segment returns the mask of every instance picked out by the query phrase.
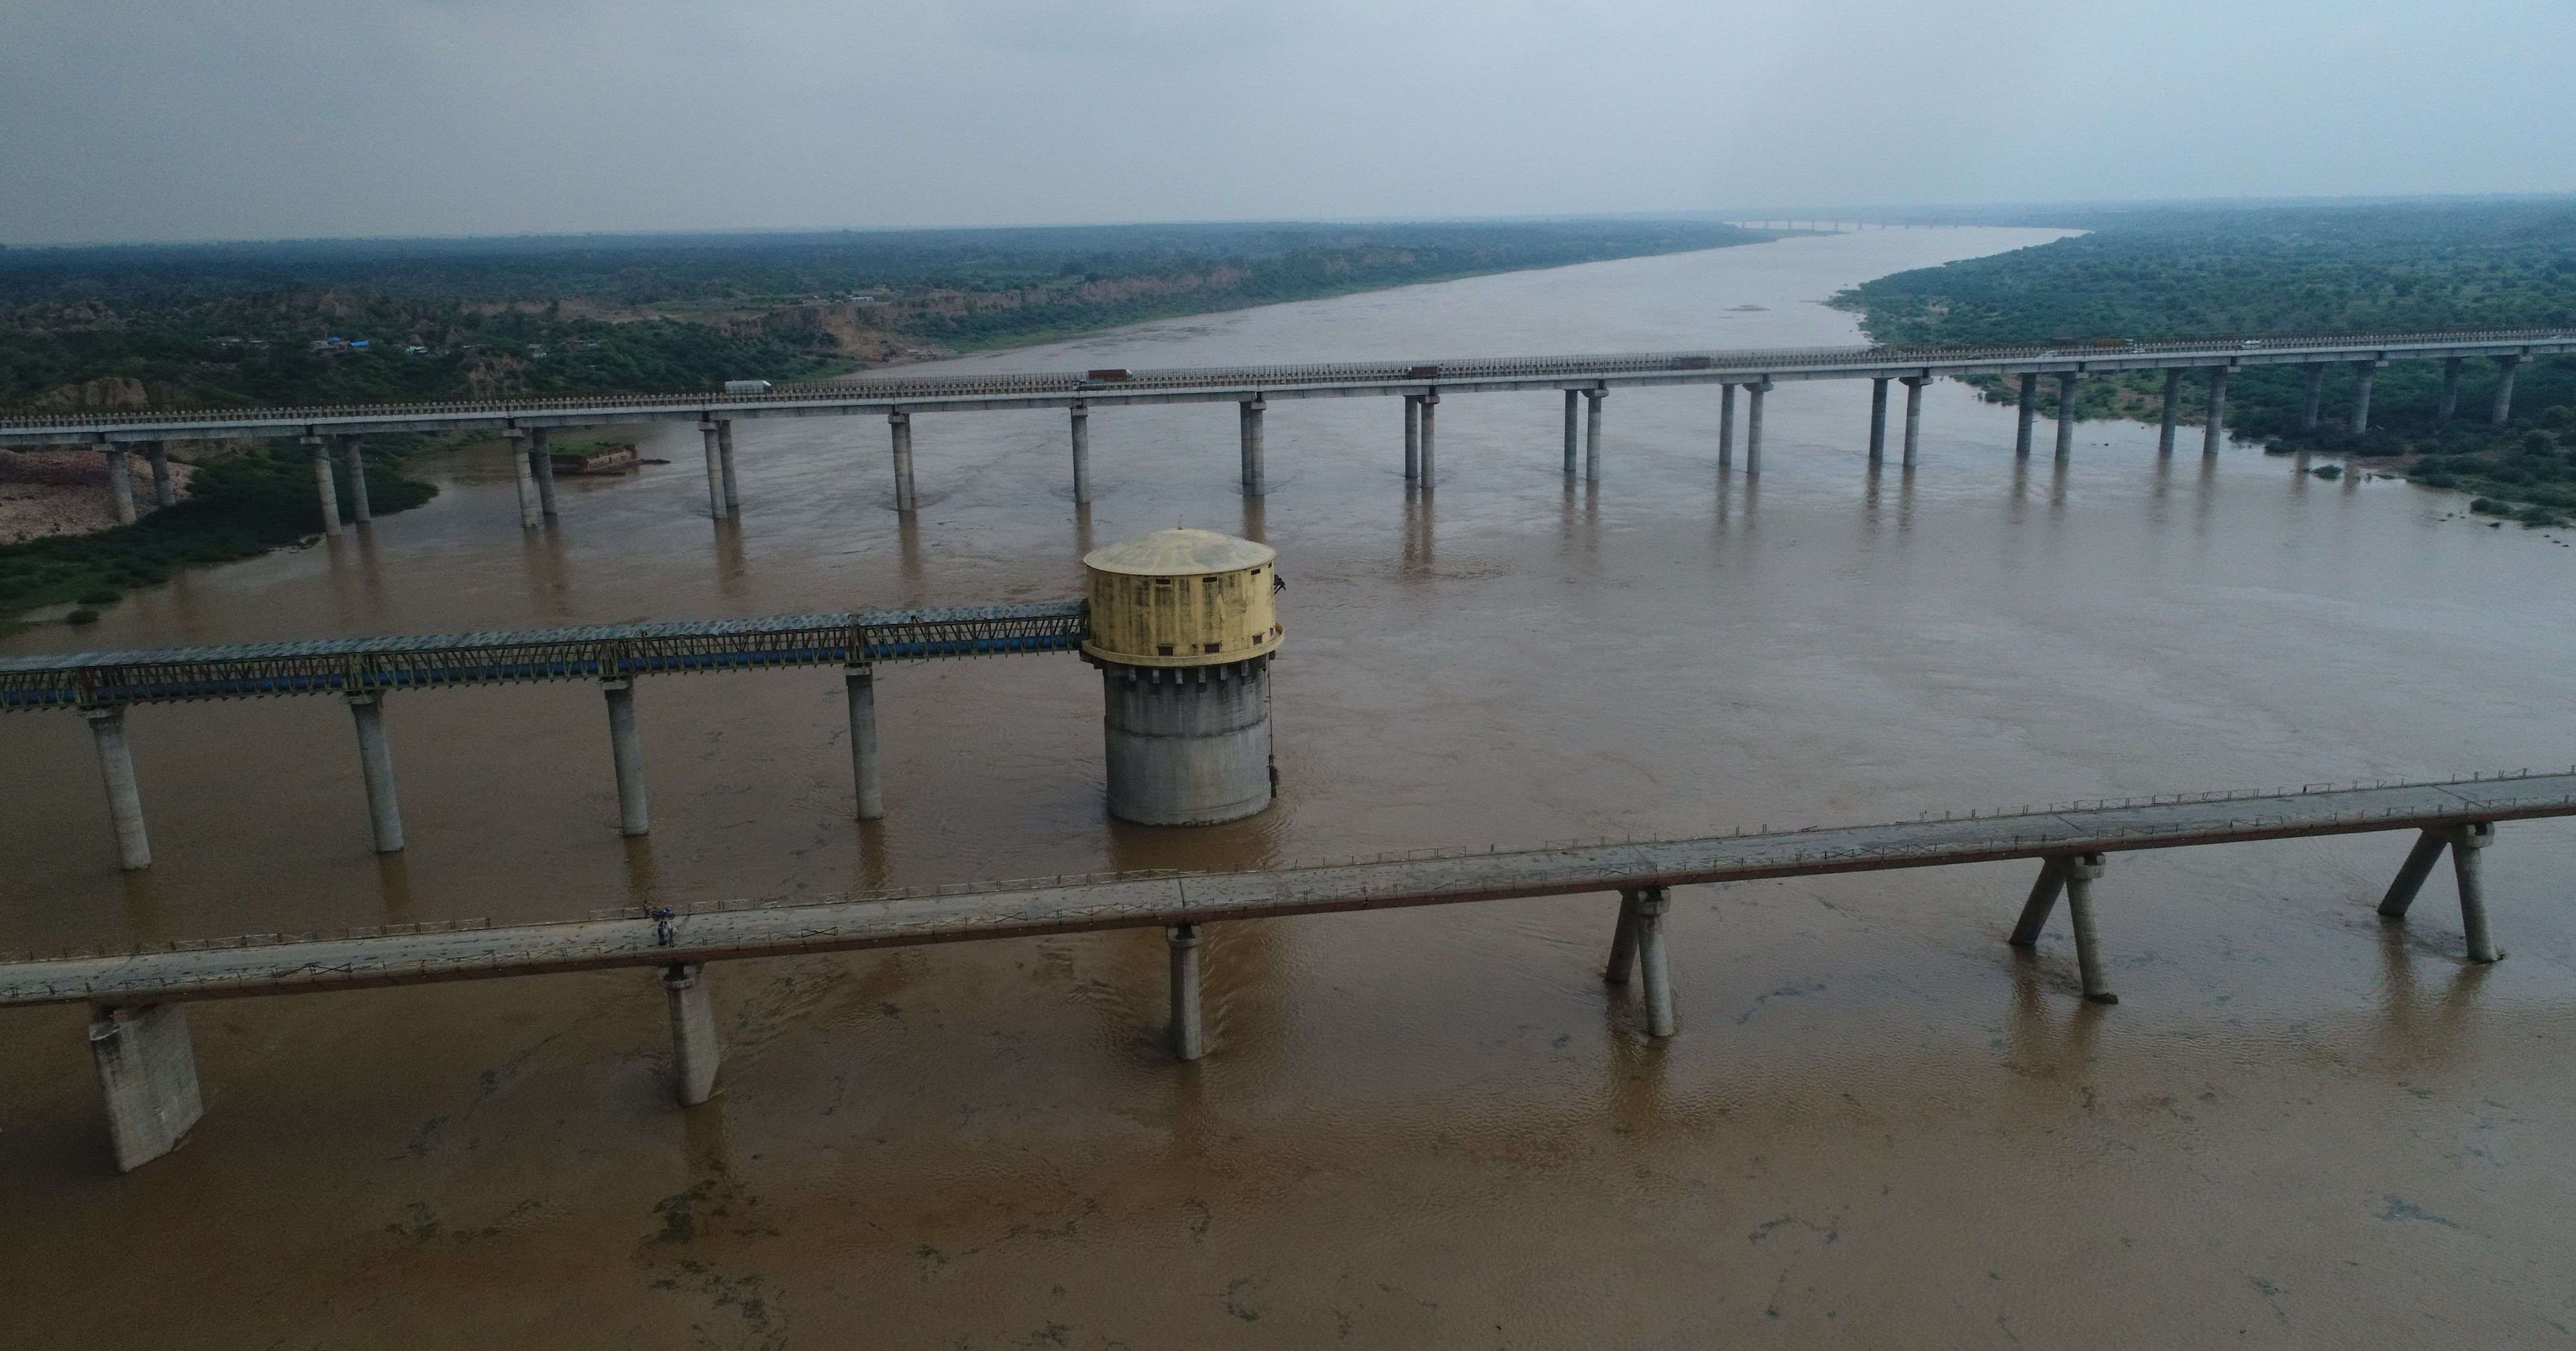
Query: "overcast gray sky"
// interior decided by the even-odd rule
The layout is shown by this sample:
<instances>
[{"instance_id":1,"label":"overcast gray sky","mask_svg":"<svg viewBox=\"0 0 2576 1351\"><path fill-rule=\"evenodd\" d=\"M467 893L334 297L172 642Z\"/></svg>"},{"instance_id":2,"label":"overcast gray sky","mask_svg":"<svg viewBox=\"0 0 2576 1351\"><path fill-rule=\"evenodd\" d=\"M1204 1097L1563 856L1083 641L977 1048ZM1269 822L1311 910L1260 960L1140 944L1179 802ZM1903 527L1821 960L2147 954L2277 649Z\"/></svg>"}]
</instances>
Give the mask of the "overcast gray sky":
<instances>
[{"instance_id":1,"label":"overcast gray sky","mask_svg":"<svg viewBox=\"0 0 2576 1351\"><path fill-rule=\"evenodd\" d=\"M2576 187L2576 2L2455 0L2451 3L2083 0L2061 4L1639 0L733 0L11 0L0 8L0 242L1615 212L1784 205L2568 190Z\"/></svg>"}]
</instances>

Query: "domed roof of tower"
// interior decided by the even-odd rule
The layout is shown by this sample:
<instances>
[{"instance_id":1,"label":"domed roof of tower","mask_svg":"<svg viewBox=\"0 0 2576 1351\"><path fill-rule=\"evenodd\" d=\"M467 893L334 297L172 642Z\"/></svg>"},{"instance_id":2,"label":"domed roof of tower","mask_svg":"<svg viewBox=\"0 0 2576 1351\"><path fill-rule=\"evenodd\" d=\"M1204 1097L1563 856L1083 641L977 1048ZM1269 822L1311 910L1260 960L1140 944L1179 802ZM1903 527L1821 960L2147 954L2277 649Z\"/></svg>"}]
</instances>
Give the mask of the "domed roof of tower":
<instances>
[{"instance_id":1,"label":"domed roof of tower","mask_svg":"<svg viewBox=\"0 0 2576 1351\"><path fill-rule=\"evenodd\" d=\"M1192 528L1176 528L1157 531L1104 547L1085 556L1083 565L1095 571L1148 576L1185 576L1223 573L1253 568L1275 559L1276 551L1269 546L1212 531Z\"/></svg>"}]
</instances>

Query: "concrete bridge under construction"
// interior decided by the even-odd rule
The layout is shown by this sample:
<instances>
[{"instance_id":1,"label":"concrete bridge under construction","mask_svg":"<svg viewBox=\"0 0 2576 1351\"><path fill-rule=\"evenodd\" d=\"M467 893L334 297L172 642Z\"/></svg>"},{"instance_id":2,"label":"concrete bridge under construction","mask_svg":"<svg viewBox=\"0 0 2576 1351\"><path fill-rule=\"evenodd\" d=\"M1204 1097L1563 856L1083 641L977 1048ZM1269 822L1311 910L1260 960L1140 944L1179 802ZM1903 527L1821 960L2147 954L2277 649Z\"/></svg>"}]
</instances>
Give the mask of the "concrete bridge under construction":
<instances>
[{"instance_id":1,"label":"concrete bridge under construction","mask_svg":"<svg viewBox=\"0 0 2576 1351\"><path fill-rule=\"evenodd\" d=\"M1436 479L1436 414L1444 396L1561 391L1564 403L1563 471L1568 478L1601 479L1604 403L1613 389L1719 385L1716 458L1722 473L1734 465L1738 391L1744 395L1742 472L1760 473L1766 397L1781 383L1865 379L1873 383L1868 444L1872 464L1887 456L1890 382L1906 386L1899 457L1907 467L1917 463L1923 386L1945 376L2002 376L2018 380L2017 456L2031 455L2039 381L2057 381L2056 459L2068 459L2073 443L2075 392L2086 377L2150 370L2165 373L2159 450L2173 452L2188 372L2206 377L2202 453L2216 454L2224 439L2229 377L2245 367L2298 366L2305 379L2300 429L2317 426L2325 371L2342 364L2357 373L2346 425L2357 432L2368 429L2376 372L2392 361L2441 361L2445 371L2440 417L2456 413L2462 368L2477 360L2498 368L2488 420L2509 421L2516 370L2531 359L2576 351L2576 329L2496 329L1976 347L1845 347L1644 354L877 378L704 393L417 404L0 417L0 446L91 445L107 456L118 518L137 518L126 454L149 457L158 501L175 501L166 461L170 442L239 438L297 439L309 446L326 533L342 529L334 454L352 477L349 506L356 522L370 518L359 445L371 433L488 432L515 438L521 524L534 530L559 512L547 439L557 429L664 421L696 422L702 433L710 515L722 519L741 515L733 423L745 419L882 416L888 421L896 510L910 514L917 505L915 416L1017 409L1066 409L1074 500L1090 501L1090 415L1139 404L1236 403L1242 493L1260 498L1266 491L1265 414L1272 400L1388 396L1404 400L1403 464L1407 482L1428 489Z\"/></svg>"},{"instance_id":2,"label":"concrete bridge under construction","mask_svg":"<svg viewBox=\"0 0 2576 1351\"><path fill-rule=\"evenodd\" d=\"M2041 864L2007 941L2033 948L2062 898L2072 927L2077 983L2087 1000L2113 1003L2095 888L2114 852L2411 829L2419 838L2377 908L2384 921L2400 922L2445 851L2453 860L2467 961L2495 962L2479 863L2499 821L2576 816L2576 770L2436 782L2160 797L1846 827L1481 851L1431 851L1322 865L1215 874L1119 875L944 887L797 904L731 902L536 925L430 924L287 938L275 935L0 962L0 1007L84 1003L117 1164L129 1170L176 1147L203 1111L185 1007L189 1001L628 968L656 970L667 995L677 1098L702 1103L714 1092L720 1052L708 978L712 962L1159 926L1169 942L1171 1051L1182 1061L1202 1055L1202 927L1258 918L1616 892L1604 977L1612 985L1640 984L1644 1030L1656 1040L1674 1035L1674 962L1664 927L1670 887L2025 859Z\"/></svg>"}]
</instances>

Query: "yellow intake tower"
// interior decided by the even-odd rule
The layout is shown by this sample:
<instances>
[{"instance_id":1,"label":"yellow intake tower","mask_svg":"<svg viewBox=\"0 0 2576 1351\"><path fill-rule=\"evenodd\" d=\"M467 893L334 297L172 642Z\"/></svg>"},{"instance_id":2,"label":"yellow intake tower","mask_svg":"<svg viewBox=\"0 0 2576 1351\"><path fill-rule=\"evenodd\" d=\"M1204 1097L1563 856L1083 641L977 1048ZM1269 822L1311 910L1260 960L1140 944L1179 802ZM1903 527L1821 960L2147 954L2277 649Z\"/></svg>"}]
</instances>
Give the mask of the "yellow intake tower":
<instances>
[{"instance_id":1,"label":"yellow intake tower","mask_svg":"<svg viewBox=\"0 0 2576 1351\"><path fill-rule=\"evenodd\" d=\"M1163 668L1219 665L1275 652L1283 633L1274 607L1275 551L1266 545L1205 530L1178 528L1156 532L1095 551L1084 558L1089 584L1089 634L1082 651L1097 662Z\"/></svg>"},{"instance_id":2,"label":"yellow intake tower","mask_svg":"<svg viewBox=\"0 0 2576 1351\"><path fill-rule=\"evenodd\" d=\"M1172 528L1113 545L1086 555L1090 613L1082 657L1103 672L1109 810L1120 819L1151 825L1198 825L1232 820L1262 811L1273 797L1268 667L1285 634L1275 615L1276 551L1262 544L1205 530Z\"/></svg>"}]
</instances>

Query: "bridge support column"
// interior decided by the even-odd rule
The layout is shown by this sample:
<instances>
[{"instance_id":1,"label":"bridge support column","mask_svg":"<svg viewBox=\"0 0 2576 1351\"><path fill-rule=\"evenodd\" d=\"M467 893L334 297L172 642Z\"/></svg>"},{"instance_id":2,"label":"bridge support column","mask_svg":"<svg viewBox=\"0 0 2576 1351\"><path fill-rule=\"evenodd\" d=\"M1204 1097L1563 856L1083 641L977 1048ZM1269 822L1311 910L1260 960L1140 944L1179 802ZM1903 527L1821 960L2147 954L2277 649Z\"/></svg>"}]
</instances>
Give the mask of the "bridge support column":
<instances>
[{"instance_id":1,"label":"bridge support column","mask_svg":"<svg viewBox=\"0 0 2576 1351\"><path fill-rule=\"evenodd\" d=\"M615 676L601 681L608 709L614 771L618 791L621 835L632 837L645 835L649 829L649 806L633 700L632 679Z\"/></svg>"},{"instance_id":2,"label":"bridge support column","mask_svg":"<svg viewBox=\"0 0 2576 1351\"><path fill-rule=\"evenodd\" d=\"M555 477L550 441L551 431L546 428L531 428L526 444L530 470L537 490L537 500L541 519L547 521L558 519ZM730 461L728 452L727 462L729 471Z\"/></svg>"},{"instance_id":3,"label":"bridge support column","mask_svg":"<svg viewBox=\"0 0 2576 1351\"><path fill-rule=\"evenodd\" d=\"M1761 470L1761 460L1764 401L1773 384L1767 380L1746 387L1748 397L1746 419L1745 473L1748 478L1758 476Z\"/></svg>"},{"instance_id":4,"label":"bridge support column","mask_svg":"<svg viewBox=\"0 0 2576 1351\"><path fill-rule=\"evenodd\" d=\"M859 820L881 820L885 814L881 777L872 665L855 662L844 668L857 813Z\"/></svg>"},{"instance_id":5,"label":"bridge support column","mask_svg":"<svg viewBox=\"0 0 2576 1351\"><path fill-rule=\"evenodd\" d=\"M720 1059L718 1033L703 963L682 963L667 964L662 973L674 1043L674 1074L677 1099L684 1107L702 1104L712 1096Z\"/></svg>"},{"instance_id":6,"label":"bridge support column","mask_svg":"<svg viewBox=\"0 0 2576 1351\"><path fill-rule=\"evenodd\" d=\"M1907 469L1917 465L1923 389L1932 377L1904 377L1902 381L1906 388L1905 418L1903 427L1902 464Z\"/></svg>"},{"instance_id":7,"label":"bridge support column","mask_svg":"<svg viewBox=\"0 0 2576 1351\"><path fill-rule=\"evenodd\" d=\"M523 529L538 529L542 523L542 507L534 477L531 449L532 437L527 430L513 430L510 434L512 442L511 458L514 470Z\"/></svg>"},{"instance_id":8,"label":"bridge support column","mask_svg":"<svg viewBox=\"0 0 2576 1351\"><path fill-rule=\"evenodd\" d=\"M2519 356L2498 357L2499 381L2493 399L2490 417L2490 425L2498 427L2509 426L2511 419L2511 407L2516 377L2521 360Z\"/></svg>"},{"instance_id":9,"label":"bridge support column","mask_svg":"<svg viewBox=\"0 0 2576 1351\"><path fill-rule=\"evenodd\" d=\"M1563 392L1563 475L1570 480L1579 474L1579 416L1580 390L1568 389Z\"/></svg>"},{"instance_id":10,"label":"bridge support column","mask_svg":"<svg viewBox=\"0 0 2576 1351\"><path fill-rule=\"evenodd\" d=\"M2450 842L2447 831L2427 829L2422 831L2377 908L2376 912L2382 919L2401 921Z\"/></svg>"},{"instance_id":11,"label":"bridge support column","mask_svg":"<svg viewBox=\"0 0 2576 1351\"><path fill-rule=\"evenodd\" d=\"M717 445L721 485L723 492L723 516L739 519L741 513L741 501L737 478L735 448L732 419L717 420ZM547 514L553 514L550 501Z\"/></svg>"},{"instance_id":12,"label":"bridge support column","mask_svg":"<svg viewBox=\"0 0 2576 1351\"><path fill-rule=\"evenodd\" d=\"M1264 417L1266 401L1257 397L1240 403L1240 443L1242 490L1246 497L1260 497L1266 495L1266 475L1264 453Z\"/></svg>"},{"instance_id":13,"label":"bridge support column","mask_svg":"<svg viewBox=\"0 0 2576 1351\"><path fill-rule=\"evenodd\" d=\"M166 443L161 441L145 442L145 452L150 465L156 506L167 507L177 504L177 494L170 467Z\"/></svg>"},{"instance_id":14,"label":"bridge support column","mask_svg":"<svg viewBox=\"0 0 2576 1351\"><path fill-rule=\"evenodd\" d=\"M1737 386L1732 383L1721 383L1718 464L1721 475L1731 468L1735 436ZM1569 432L1569 474L1571 471L1571 436Z\"/></svg>"},{"instance_id":15,"label":"bridge support column","mask_svg":"<svg viewBox=\"0 0 2576 1351\"><path fill-rule=\"evenodd\" d=\"M1620 898L1609 957L1602 977L1607 985L1622 986L1629 982L1635 963L1638 890L1634 888L1622 888L1619 893Z\"/></svg>"},{"instance_id":16,"label":"bridge support column","mask_svg":"<svg viewBox=\"0 0 2576 1351\"><path fill-rule=\"evenodd\" d=\"M314 474L324 534L335 537L339 534L341 522L333 473L324 439L308 436L305 440Z\"/></svg>"},{"instance_id":17,"label":"bridge support column","mask_svg":"<svg viewBox=\"0 0 2576 1351\"><path fill-rule=\"evenodd\" d=\"M2489 930L2480 863L2481 853L2494 841L2494 824L2481 822L2456 826L2450 833L2451 854L2457 886L2468 960L2478 964L2492 964L2503 955L2496 949Z\"/></svg>"},{"instance_id":18,"label":"bridge support column","mask_svg":"<svg viewBox=\"0 0 2576 1351\"><path fill-rule=\"evenodd\" d=\"M2208 457L2218 455L2225 440L2224 422L2230 372L2226 367L2211 368L2209 390L2204 429L2203 456Z\"/></svg>"},{"instance_id":19,"label":"bridge support column","mask_svg":"<svg viewBox=\"0 0 2576 1351\"><path fill-rule=\"evenodd\" d=\"M2066 862L2063 858L2049 858L2044 860L2027 898L2020 917L2008 940L2011 946L2026 949L2034 948L2048 921L2065 886Z\"/></svg>"},{"instance_id":20,"label":"bridge support column","mask_svg":"<svg viewBox=\"0 0 2576 1351\"><path fill-rule=\"evenodd\" d=\"M349 479L352 511L350 520L355 524L371 523L372 513L362 451L362 438L355 435L345 435L338 438L344 467ZM167 476L165 459L155 464L156 493ZM547 483L551 485L551 472L549 468Z\"/></svg>"},{"instance_id":21,"label":"bridge support column","mask_svg":"<svg viewBox=\"0 0 2576 1351\"><path fill-rule=\"evenodd\" d=\"M2054 460L2063 463L2071 458L2076 420L2076 393L2081 377L2079 372L2063 372L2058 377L2058 408L2054 448Z\"/></svg>"},{"instance_id":22,"label":"bridge support column","mask_svg":"<svg viewBox=\"0 0 2576 1351\"><path fill-rule=\"evenodd\" d=\"M1420 396L1420 433L1419 484L1427 489L1433 486L1436 473L1436 410L1441 400L1436 391L1428 391Z\"/></svg>"},{"instance_id":23,"label":"bridge support column","mask_svg":"<svg viewBox=\"0 0 2576 1351\"><path fill-rule=\"evenodd\" d=\"M2368 432L2370 410L2378 361L2355 362L2356 382L2350 418L2350 429L2356 436Z\"/></svg>"},{"instance_id":24,"label":"bridge support column","mask_svg":"<svg viewBox=\"0 0 2576 1351\"><path fill-rule=\"evenodd\" d=\"M88 708L83 710L96 743L121 866L124 871L137 871L151 866L151 855L135 769L124 725L124 708L120 705Z\"/></svg>"},{"instance_id":25,"label":"bridge support column","mask_svg":"<svg viewBox=\"0 0 2576 1351\"><path fill-rule=\"evenodd\" d=\"M1607 392L1604 388L1584 391L1586 401L1585 420L1585 480L1596 484L1601 479L1601 443L1604 405Z\"/></svg>"},{"instance_id":26,"label":"bridge support column","mask_svg":"<svg viewBox=\"0 0 2576 1351\"><path fill-rule=\"evenodd\" d=\"M2174 452L2180 405L2180 385L2183 373L2180 367L2165 369L2159 424L2158 453L2160 457L2168 457Z\"/></svg>"},{"instance_id":27,"label":"bridge support column","mask_svg":"<svg viewBox=\"0 0 2576 1351\"><path fill-rule=\"evenodd\" d=\"M2015 453L2017 459L2027 459L2031 454L2039 377L2038 373L2023 373L2018 377L2017 422Z\"/></svg>"},{"instance_id":28,"label":"bridge support column","mask_svg":"<svg viewBox=\"0 0 2576 1351\"><path fill-rule=\"evenodd\" d=\"M2302 434L2311 434L2316 430L2320 417L2323 384L2327 368L2321 364L2310 364L2303 367L2301 405L2296 429Z\"/></svg>"},{"instance_id":29,"label":"bridge support column","mask_svg":"<svg viewBox=\"0 0 2576 1351\"><path fill-rule=\"evenodd\" d=\"M1421 408L1420 395L1404 395L1403 448L1403 476L1408 483L1418 482L1420 475Z\"/></svg>"},{"instance_id":30,"label":"bridge support column","mask_svg":"<svg viewBox=\"0 0 2576 1351\"><path fill-rule=\"evenodd\" d=\"M1170 1006L1169 1039L1174 1058L1184 1062L1197 1061L1203 1054L1201 940L1195 924L1181 924L1168 927Z\"/></svg>"},{"instance_id":31,"label":"bridge support column","mask_svg":"<svg viewBox=\"0 0 2576 1351\"><path fill-rule=\"evenodd\" d=\"M897 509L899 513L910 514L917 509L911 417L908 412L896 411L889 414Z\"/></svg>"},{"instance_id":32,"label":"bridge support column","mask_svg":"<svg viewBox=\"0 0 2576 1351\"><path fill-rule=\"evenodd\" d=\"M724 495L717 423L711 420L702 420L698 425L702 438L711 519L722 519L724 515Z\"/></svg>"},{"instance_id":33,"label":"bridge support column","mask_svg":"<svg viewBox=\"0 0 2576 1351\"><path fill-rule=\"evenodd\" d=\"M1074 501L1078 506L1088 504L1091 500L1089 468L1089 438L1087 405L1077 402L1070 407L1069 419Z\"/></svg>"},{"instance_id":34,"label":"bridge support column","mask_svg":"<svg viewBox=\"0 0 2576 1351\"><path fill-rule=\"evenodd\" d=\"M1872 377L1870 425L1868 447L1868 462L1875 466L1883 461L1888 417L1888 388L1890 381L1888 377Z\"/></svg>"},{"instance_id":35,"label":"bridge support column","mask_svg":"<svg viewBox=\"0 0 2576 1351\"><path fill-rule=\"evenodd\" d=\"M2064 883L2071 924L2074 932L2083 998L2096 1003L2117 1004L2118 998L2108 988L2106 967L2096 925L2091 884L2105 872L2105 857L2098 852L2069 857L2064 863Z\"/></svg>"},{"instance_id":36,"label":"bridge support column","mask_svg":"<svg viewBox=\"0 0 2576 1351\"><path fill-rule=\"evenodd\" d=\"M184 1004L169 1003L137 1006L93 1006L88 1038L102 1087L116 1167L126 1173L177 1148L202 1115L202 1098Z\"/></svg>"},{"instance_id":37,"label":"bridge support column","mask_svg":"<svg viewBox=\"0 0 2576 1351\"><path fill-rule=\"evenodd\" d=\"M1642 976L1643 994L1649 1036L1658 1039L1671 1037L1676 1031L1669 971L1665 923L1667 896L1664 886L1650 886L1637 889L1635 907L1635 934L1637 962Z\"/></svg>"},{"instance_id":38,"label":"bridge support column","mask_svg":"<svg viewBox=\"0 0 2576 1351\"><path fill-rule=\"evenodd\" d=\"M138 516L125 447L120 443L102 442L100 446L107 469L108 485L116 520L121 525L133 525Z\"/></svg>"},{"instance_id":39,"label":"bridge support column","mask_svg":"<svg viewBox=\"0 0 2576 1351\"><path fill-rule=\"evenodd\" d=\"M2444 360L2444 377L2437 412L2437 422L2445 426L2452 421L2456 414L2459 381L2464 359L2457 357L2451 357Z\"/></svg>"},{"instance_id":40,"label":"bridge support column","mask_svg":"<svg viewBox=\"0 0 2576 1351\"><path fill-rule=\"evenodd\" d=\"M355 690L345 696L355 724L375 852L382 854L399 852L406 846L399 809L396 782L383 721L381 691Z\"/></svg>"}]
</instances>

